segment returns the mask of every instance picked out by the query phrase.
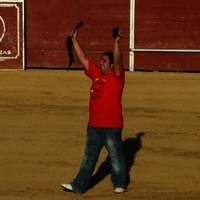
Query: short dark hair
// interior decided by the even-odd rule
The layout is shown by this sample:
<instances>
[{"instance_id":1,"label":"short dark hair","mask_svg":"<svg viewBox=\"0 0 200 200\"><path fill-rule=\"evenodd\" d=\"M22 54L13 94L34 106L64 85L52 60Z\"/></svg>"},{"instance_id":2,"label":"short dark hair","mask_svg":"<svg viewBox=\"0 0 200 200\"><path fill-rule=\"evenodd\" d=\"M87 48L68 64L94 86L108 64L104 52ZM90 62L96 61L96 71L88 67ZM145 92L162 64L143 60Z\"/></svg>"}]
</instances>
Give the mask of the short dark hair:
<instances>
[{"instance_id":1,"label":"short dark hair","mask_svg":"<svg viewBox=\"0 0 200 200\"><path fill-rule=\"evenodd\" d=\"M114 62L113 56L113 52L109 51L106 51L102 54L109 57L108 58L110 62L110 64L113 64Z\"/></svg>"}]
</instances>

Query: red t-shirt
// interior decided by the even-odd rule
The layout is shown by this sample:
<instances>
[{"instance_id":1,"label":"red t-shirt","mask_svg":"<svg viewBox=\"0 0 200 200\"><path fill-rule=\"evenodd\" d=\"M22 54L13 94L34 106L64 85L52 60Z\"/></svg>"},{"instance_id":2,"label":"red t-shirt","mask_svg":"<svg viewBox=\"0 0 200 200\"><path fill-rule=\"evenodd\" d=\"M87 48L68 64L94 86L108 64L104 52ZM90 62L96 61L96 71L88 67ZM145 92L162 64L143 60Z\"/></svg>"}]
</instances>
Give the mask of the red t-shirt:
<instances>
[{"instance_id":1,"label":"red t-shirt","mask_svg":"<svg viewBox=\"0 0 200 200\"><path fill-rule=\"evenodd\" d=\"M91 78L92 82L91 88L90 91L90 95L89 120L88 125L93 127L116 128L123 128L123 121L122 106L121 101L125 80L125 72L123 71L120 76L116 76L114 72L112 73L106 74L106 75L101 73L100 68L95 64L91 62L89 62L89 70L85 70L85 74Z\"/></svg>"}]
</instances>

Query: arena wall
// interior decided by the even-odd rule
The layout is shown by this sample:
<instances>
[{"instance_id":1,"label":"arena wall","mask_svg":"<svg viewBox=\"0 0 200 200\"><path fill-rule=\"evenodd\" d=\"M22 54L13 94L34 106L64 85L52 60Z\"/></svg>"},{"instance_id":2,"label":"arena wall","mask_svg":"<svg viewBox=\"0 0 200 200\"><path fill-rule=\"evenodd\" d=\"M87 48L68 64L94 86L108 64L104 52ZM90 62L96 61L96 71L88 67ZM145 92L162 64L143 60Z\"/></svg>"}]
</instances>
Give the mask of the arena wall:
<instances>
[{"instance_id":1,"label":"arena wall","mask_svg":"<svg viewBox=\"0 0 200 200\"><path fill-rule=\"evenodd\" d=\"M26 13L27 17L26 26L27 42L26 46L27 64L27 68L62 68L64 69L68 67L68 58L66 48L66 39L68 35L79 21L83 21L83 26L79 32L79 39L82 46L87 52L88 56L94 61L99 62L99 57L104 50L113 50L112 28L119 25L124 32L124 38L122 41L122 48L126 67L128 68L129 44L129 2L122 0L111 0L103 1L95 0L91 1L73 0L36 0L38 1L27 0L26 7ZM72 68L79 68L81 67L80 63L76 60L76 61Z\"/></svg>"},{"instance_id":2,"label":"arena wall","mask_svg":"<svg viewBox=\"0 0 200 200\"><path fill-rule=\"evenodd\" d=\"M0 1L0 70L6 70L10 69L13 70L24 69L25 67L24 43L24 0L5 0Z\"/></svg>"},{"instance_id":3,"label":"arena wall","mask_svg":"<svg viewBox=\"0 0 200 200\"><path fill-rule=\"evenodd\" d=\"M124 35L122 42L122 49L124 57L125 69L136 70L189 71L200 71L200 16L199 12L200 8L200 2L195 0L132 0L128 1L120 0L111 0L103 1L95 0L91 1L73 0L26 0L25 9L25 49L23 45L23 12L20 10L20 22L21 38L19 46L20 54L17 59L13 59L9 61L5 59L6 54L14 55L17 51L16 42L13 42L12 34L8 34L0 42L0 69L27 68L59 68L66 69L69 62L66 49L66 39L69 33L79 21L83 21L84 24L80 31L79 38L81 44L91 59L98 62L100 54L106 50L112 50L112 41L111 32L113 27L120 26L123 31ZM6 15L9 22L14 23L13 16L7 15L0 6L0 19L5 19ZM80 63L76 60L72 68L82 68ZM10 33L16 33L15 26L10 26ZM3 26L1 22L0 27L0 39L3 33ZM24 48L26 61L24 66ZM15 0L11 0L7 2L10 4ZM11 50L9 45L13 45Z\"/></svg>"},{"instance_id":4,"label":"arena wall","mask_svg":"<svg viewBox=\"0 0 200 200\"><path fill-rule=\"evenodd\" d=\"M134 45L132 49L134 53L134 69L141 70L152 70L175 71L200 71L200 16L199 12L200 6L200 1L192 0L142 0L144 1L136 0L135 3L135 24L134 28L135 32L134 39Z\"/></svg>"}]
</instances>

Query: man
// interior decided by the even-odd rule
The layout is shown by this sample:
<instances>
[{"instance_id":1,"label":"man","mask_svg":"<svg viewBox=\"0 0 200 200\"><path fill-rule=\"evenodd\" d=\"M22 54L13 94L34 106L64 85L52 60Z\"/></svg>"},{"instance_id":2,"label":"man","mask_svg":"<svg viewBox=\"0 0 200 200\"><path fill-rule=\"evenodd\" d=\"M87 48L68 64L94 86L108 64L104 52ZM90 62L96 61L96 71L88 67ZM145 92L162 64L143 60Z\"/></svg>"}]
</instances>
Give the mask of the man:
<instances>
[{"instance_id":1,"label":"man","mask_svg":"<svg viewBox=\"0 0 200 200\"><path fill-rule=\"evenodd\" d=\"M111 168L111 178L115 193L121 193L126 191L126 169L122 146L122 138L121 138L123 123L122 106L121 101L125 80L125 74L123 64L122 55L120 47L120 40L122 36L120 29L117 36L114 40L113 52L104 52L100 61L99 66L89 60L86 54L80 46L77 37L78 33L77 29L71 33L74 50L79 60L85 68L85 74L92 80L92 84L90 94L89 118L87 132L87 140L85 150L85 154L78 173L75 179L71 182L67 184L64 183L60 185L65 189L77 193L83 193L87 190L93 174L101 149L105 146L109 153Z\"/></svg>"}]
</instances>

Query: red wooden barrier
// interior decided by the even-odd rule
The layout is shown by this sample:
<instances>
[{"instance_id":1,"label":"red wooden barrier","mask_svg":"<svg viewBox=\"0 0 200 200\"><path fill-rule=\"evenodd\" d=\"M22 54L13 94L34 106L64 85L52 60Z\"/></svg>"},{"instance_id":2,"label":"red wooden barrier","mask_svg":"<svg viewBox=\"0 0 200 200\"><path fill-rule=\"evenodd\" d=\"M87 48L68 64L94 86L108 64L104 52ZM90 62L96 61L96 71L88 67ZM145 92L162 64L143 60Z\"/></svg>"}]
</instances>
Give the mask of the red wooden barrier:
<instances>
[{"instance_id":1,"label":"red wooden barrier","mask_svg":"<svg viewBox=\"0 0 200 200\"><path fill-rule=\"evenodd\" d=\"M8 1L4 0L6 1L0 2L0 70L5 69L23 69L24 67L24 34L23 27L24 25L23 20L24 12L23 1L17 0L19 1Z\"/></svg>"}]
</instances>

